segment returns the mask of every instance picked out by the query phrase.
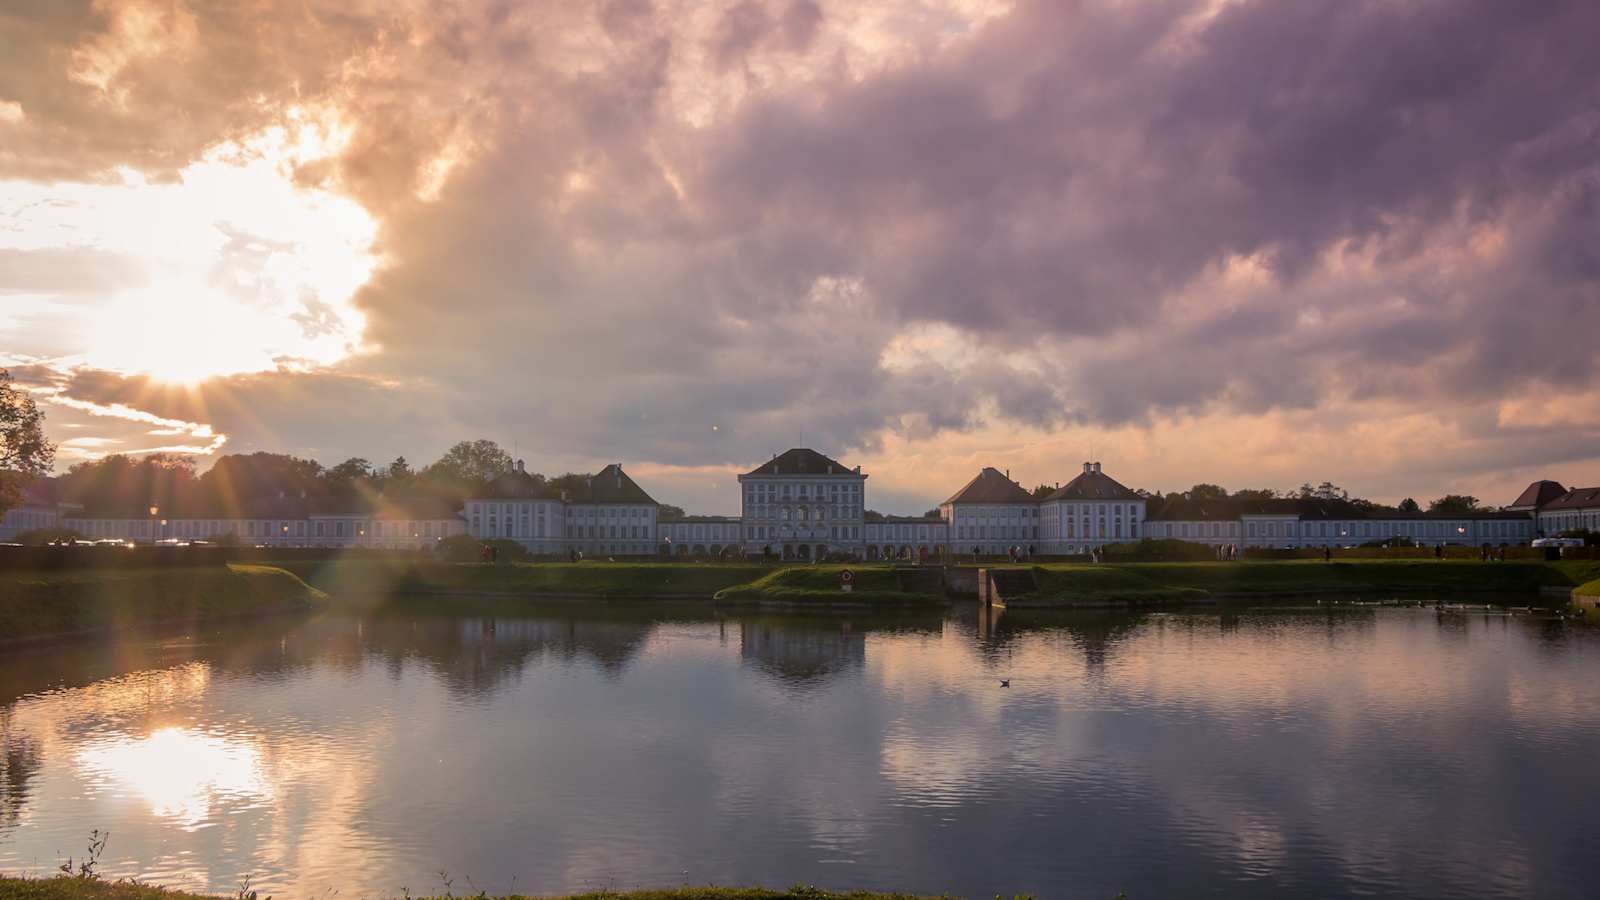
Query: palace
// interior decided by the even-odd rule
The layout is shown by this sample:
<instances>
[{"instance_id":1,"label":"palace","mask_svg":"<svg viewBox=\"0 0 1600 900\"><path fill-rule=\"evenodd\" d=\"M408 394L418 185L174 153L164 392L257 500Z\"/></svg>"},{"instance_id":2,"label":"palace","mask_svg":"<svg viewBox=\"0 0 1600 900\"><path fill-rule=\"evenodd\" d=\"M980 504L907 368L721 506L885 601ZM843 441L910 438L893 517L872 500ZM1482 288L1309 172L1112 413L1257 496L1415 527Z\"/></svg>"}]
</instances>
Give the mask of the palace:
<instances>
[{"instance_id":1,"label":"palace","mask_svg":"<svg viewBox=\"0 0 1600 900\"><path fill-rule=\"evenodd\" d=\"M793 448L739 476L741 515L661 518L659 504L615 462L589 477L575 490L552 492L521 464L457 507L434 500L366 498L320 503L283 495L246 502L231 510L87 510L34 488L0 520L0 542L37 529L69 529L90 538L137 542L234 540L258 546L420 549L455 535L515 541L536 556L767 556L784 559L906 559L953 554L997 555L1015 547L1034 555L1080 555L1110 544L1149 538L1183 540L1221 548L1332 548L1405 538L1420 544L1513 545L1575 529L1600 530L1600 487L1570 489L1554 481L1537 481L1504 509L1456 513L1400 512L1332 499L1156 498L1131 490L1104 472L1099 462L1085 462L1072 480L1031 493L1002 470L986 466L927 517L884 516L867 511L866 473L810 448Z\"/></svg>"}]
</instances>

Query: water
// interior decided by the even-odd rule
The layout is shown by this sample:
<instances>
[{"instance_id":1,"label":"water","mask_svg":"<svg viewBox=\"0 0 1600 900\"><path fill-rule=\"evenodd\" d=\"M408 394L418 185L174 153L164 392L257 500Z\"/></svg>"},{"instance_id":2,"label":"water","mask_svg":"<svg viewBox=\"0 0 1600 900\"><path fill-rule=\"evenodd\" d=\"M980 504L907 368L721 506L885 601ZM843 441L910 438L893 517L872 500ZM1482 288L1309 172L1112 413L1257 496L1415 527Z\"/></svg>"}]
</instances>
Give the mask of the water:
<instances>
[{"instance_id":1,"label":"water","mask_svg":"<svg viewBox=\"0 0 1600 900\"><path fill-rule=\"evenodd\" d=\"M0 871L48 873L98 828L112 832L99 870L186 888L232 892L244 876L279 897L443 892L442 870L456 890L552 892L700 883L828 886L1054 897L1269 896L1590 897L1600 811L1593 769L1600 756L1600 633L1582 626L1528 616L1438 615L1433 610L1360 607L1124 614L1003 614L991 622L970 606L945 613L807 618L635 605L450 615L423 610L266 620L196 633L0 652Z\"/></svg>"}]
</instances>

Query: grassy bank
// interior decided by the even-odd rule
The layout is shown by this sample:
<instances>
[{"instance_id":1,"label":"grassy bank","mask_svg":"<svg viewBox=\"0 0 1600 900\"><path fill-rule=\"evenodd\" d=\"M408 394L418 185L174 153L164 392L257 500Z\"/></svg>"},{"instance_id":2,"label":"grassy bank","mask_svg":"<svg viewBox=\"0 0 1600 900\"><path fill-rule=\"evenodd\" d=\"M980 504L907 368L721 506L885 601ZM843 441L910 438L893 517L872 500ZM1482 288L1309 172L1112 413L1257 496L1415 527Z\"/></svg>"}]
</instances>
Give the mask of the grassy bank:
<instances>
[{"instance_id":1,"label":"grassy bank","mask_svg":"<svg viewBox=\"0 0 1600 900\"><path fill-rule=\"evenodd\" d=\"M193 622L237 616L305 610L320 594L295 575L276 567L236 564L205 567L47 572L7 572L0 575L0 641L103 632L160 623Z\"/></svg>"},{"instance_id":2,"label":"grassy bank","mask_svg":"<svg viewBox=\"0 0 1600 900\"><path fill-rule=\"evenodd\" d=\"M720 591L714 596L719 603L767 603L809 605L869 604L878 605L927 605L943 602L943 598L933 594L902 590L895 573L887 567L827 565L807 565L770 570L756 580ZM847 593L840 590L840 573L848 568L854 573L853 590Z\"/></svg>"},{"instance_id":3,"label":"grassy bank","mask_svg":"<svg viewBox=\"0 0 1600 900\"><path fill-rule=\"evenodd\" d=\"M452 564L413 559L371 559L348 557L322 562L287 561L276 563L320 589L336 595L383 593L486 593L516 595L619 597L690 597L708 599L719 590L754 580L770 571L767 567L749 564L688 564L590 561L575 563Z\"/></svg>"},{"instance_id":4,"label":"grassy bank","mask_svg":"<svg viewBox=\"0 0 1600 900\"><path fill-rule=\"evenodd\" d=\"M1467 592L1532 593L1546 587L1571 587L1600 575L1600 562L1494 562L1438 560L1375 560L1349 561L1293 560L1227 563L1153 563L1118 565L1059 564L1033 567L1037 590L1022 600L1022 604L1055 605L1102 602L1169 602L1220 596L1290 595L1314 593Z\"/></svg>"},{"instance_id":5,"label":"grassy bank","mask_svg":"<svg viewBox=\"0 0 1600 900\"><path fill-rule=\"evenodd\" d=\"M0 877L0 897L22 900L203 900L214 900L206 896L135 884L66 877L43 879L14 879ZM683 887L674 889L625 892L604 892L573 895L565 900L917 900L915 895L868 892L834 893L806 887L797 887L786 890L710 887ZM505 900L535 900L518 895Z\"/></svg>"},{"instance_id":6,"label":"grassy bank","mask_svg":"<svg viewBox=\"0 0 1600 900\"><path fill-rule=\"evenodd\" d=\"M1580 596L1595 598L1600 598L1600 577L1578 586L1573 592Z\"/></svg>"}]
</instances>

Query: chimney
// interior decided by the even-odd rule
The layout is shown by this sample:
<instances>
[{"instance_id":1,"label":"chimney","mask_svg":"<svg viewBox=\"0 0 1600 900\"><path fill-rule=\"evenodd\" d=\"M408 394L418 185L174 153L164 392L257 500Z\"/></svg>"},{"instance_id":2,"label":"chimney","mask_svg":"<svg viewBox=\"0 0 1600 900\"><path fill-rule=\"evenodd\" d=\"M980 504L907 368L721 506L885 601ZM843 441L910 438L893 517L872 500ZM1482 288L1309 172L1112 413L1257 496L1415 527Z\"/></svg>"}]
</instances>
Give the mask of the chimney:
<instances>
[{"instance_id":1,"label":"chimney","mask_svg":"<svg viewBox=\"0 0 1600 900\"><path fill-rule=\"evenodd\" d=\"M1093 470L1095 474L1099 474L1101 471L1101 463L1097 461L1093 463Z\"/></svg>"},{"instance_id":2,"label":"chimney","mask_svg":"<svg viewBox=\"0 0 1600 900\"><path fill-rule=\"evenodd\" d=\"M1093 464L1089 462L1083 462L1083 470L1084 474L1091 474L1093 471Z\"/></svg>"},{"instance_id":3,"label":"chimney","mask_svg":"<svg viewBox=\"0 0 1600 900\"><path fill-rule=\"evenodd\" d=\"M520 459L516 461L516 471L519 473L525 473L525 461Z\"/></svg>"},{"instance_id":4,"label":"chimney","mask_svg":"<svg viewBox=\"0 0 1600 900\"><path fill-rule=\"evenodd\" d=\"M1005 476L1009 481L1010 479L1010 474L1009 469L1008 467L1005 471Z\"/></svg>"},{"instance_id":5,"label":"chimney","mask_svg":"<svg viewBox=\"0 0 1600 900\"><path fill-rule=\"evenodd\" d=\"M620 489L622 485L622 468L620 463L614 465L614 471L616 487Z\"/></svg>"}]
</instances>

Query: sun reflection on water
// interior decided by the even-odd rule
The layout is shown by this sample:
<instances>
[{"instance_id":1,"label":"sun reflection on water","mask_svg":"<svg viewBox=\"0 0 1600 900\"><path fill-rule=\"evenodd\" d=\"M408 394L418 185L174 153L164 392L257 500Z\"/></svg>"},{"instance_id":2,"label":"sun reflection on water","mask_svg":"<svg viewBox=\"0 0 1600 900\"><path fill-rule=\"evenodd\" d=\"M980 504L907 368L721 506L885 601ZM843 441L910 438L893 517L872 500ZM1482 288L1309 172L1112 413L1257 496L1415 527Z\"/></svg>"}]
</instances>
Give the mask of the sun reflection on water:
<instances>
[{"instance_id":1,"label":"sun reflection on water","mask_svg":"<svg viewBox=\"0 0 1600 900\"><path fill-rule=\"evenodd\" d=\"M87 747L76 755L77 764L94 787L118 796L139 797L148 802L153 813L191 829L210 822L214 805L242 803L254 804L269 802L274 794L263 767L260 752L253 746L235 739L180 727L166 727L139 738L126 738Z\"/></svg>"}]
</instances>

